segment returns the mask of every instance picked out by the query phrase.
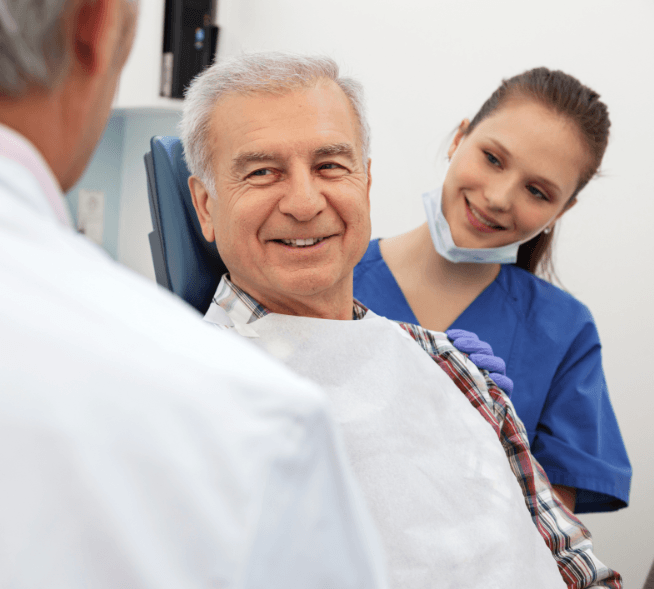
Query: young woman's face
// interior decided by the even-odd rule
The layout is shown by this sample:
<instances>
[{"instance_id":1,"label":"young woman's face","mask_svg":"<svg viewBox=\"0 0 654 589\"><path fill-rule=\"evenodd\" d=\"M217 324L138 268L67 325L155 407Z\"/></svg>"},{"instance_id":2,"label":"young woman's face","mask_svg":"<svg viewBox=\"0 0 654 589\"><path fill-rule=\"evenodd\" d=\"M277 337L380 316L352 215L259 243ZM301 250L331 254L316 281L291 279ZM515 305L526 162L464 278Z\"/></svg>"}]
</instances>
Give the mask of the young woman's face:
<instances>
[{"instance_id":1,"label":"young woman's face","mask_svg":"<svg viewBox=\"0 0 654 589\"><path fill-rule=\"evenodd\" d=\"M443 187L442 207L456 246L470 248L492 248L530 239L555 222L569 207L568 202L577 186L588 157L585 147L573 122L553 112L534 101L522 99L510 101L483 121L470 133L466 135L468 120L462 123L448 152L451 161Z\"/></svg>"}]
</instances>

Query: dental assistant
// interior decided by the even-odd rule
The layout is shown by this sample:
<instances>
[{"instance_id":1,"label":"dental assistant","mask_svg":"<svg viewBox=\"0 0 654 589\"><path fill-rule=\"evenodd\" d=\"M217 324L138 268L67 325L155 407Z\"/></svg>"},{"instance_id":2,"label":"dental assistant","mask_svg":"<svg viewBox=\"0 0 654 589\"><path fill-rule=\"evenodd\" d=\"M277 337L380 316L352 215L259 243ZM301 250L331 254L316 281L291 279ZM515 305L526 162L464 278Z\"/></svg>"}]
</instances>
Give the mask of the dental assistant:
<instances>
[{"instance_id":1,"label":"dental assistant","mask_svg":"<svg viewBox=\"0 0 654 589\"><path fill-rule=\"evenodd\" d=\"M561 500L576 513L614 511L628 504L631 468L606 386L597 329L589 310L572 296L535 275L551 268L551 246L556 221L577 202L577 195L598 170L608 141L610 123L607 109L598 94L563 72L537 68L504 81L471 121L463 120L447 153L451 160L442 185L422 198L428 221L410 232L391 239L373 240L354 273L354 296L378 314L435 330L464 329L477 333L507 363L507 374L515 383L512 401L526 428L533 453L547 473Z\"/></svg>"}]
</instances>

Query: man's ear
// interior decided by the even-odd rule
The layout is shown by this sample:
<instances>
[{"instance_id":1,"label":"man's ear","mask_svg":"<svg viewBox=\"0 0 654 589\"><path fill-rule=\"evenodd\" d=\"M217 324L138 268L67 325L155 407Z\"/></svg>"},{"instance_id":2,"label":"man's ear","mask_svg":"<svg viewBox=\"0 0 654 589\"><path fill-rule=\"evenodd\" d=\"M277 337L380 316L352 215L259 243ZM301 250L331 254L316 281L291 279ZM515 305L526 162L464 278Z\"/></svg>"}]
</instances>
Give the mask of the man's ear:
<instances>
[{"instance_id":1,"label":"man's ear","mask_svg":"<svg viewBox=\"0 0 654 589\"><path fill-rule=\"evenodd\" d=\"M456 133L454 138L448 150L448 159L452 158L462 139L466 133L470 123L469 119L464 119L459 126Z\"/></svg>"},{"instance_id":2,"label":"man's ear","mask_svg":"<svg viewBox=\"0 0 654 589\"><path fill-rule=\"evenodd\" d=\"M77 64L86 74L96 74L103 71L111 61L117 40L118 32L119 0L78 0L73 11L72 30L73 54Z\"/></svg>"},{"instance_id":3,"label":"man's ear","mask_svg":"<svg viewBox=\"0 0 654 589\"><path fill-rule=\"evenodd\" d=\"M191 176L188 180L188 184L192 197L193 204L199 221L201 226L203 235L208 242L215 242L215 232L213 224L212 213L215 206L215 200L211 198L206 188L200 179L195 176Z\"/></svg>"},{"instance_id":4,"label":"man's ear","mask_svg":"<svg viewBox=\"0 0 654 589\"><path fill-rule=\"evenodd\" d=\"M370 203L370 192L372 180L371 173L371 160L369 157L367 167L367 198L369 205Z\"/></svg>"}]
</instances>

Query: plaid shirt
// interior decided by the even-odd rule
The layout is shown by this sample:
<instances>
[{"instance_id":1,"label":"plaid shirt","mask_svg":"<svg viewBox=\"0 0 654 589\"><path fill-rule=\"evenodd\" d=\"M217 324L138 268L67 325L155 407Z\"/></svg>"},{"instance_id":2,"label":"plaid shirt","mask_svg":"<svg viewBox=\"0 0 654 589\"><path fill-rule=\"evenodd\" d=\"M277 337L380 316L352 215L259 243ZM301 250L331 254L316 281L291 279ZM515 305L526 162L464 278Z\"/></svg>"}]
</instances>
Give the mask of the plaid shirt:
<instances>
[{"instance_id":1,"label":"plaid shirt","mask_svg":"<svg viewBox=\"0 0 654 589\"><path fill-rule=\"evenodd\" d=\"M569 588L604 587L616 589L622 589L621 575L602 564L594 555L590 532L554 495L551 485L543 469L530 452L527 433L511 402L503 391L496 386L485 371L481 371L485 379L486 387L480 387L466 364L465 357L442 335L408 323L397 323L419 344L451 379L482 416L493 428L504 449L513 472L520 485L533 521L557 562L560 573ZM250 324L271 312L233 283L224 275L211 304L222 309L238 323ZM355 299L353 307L353 319L362 319L369 310Z\"/></svg>"}]
</instances>

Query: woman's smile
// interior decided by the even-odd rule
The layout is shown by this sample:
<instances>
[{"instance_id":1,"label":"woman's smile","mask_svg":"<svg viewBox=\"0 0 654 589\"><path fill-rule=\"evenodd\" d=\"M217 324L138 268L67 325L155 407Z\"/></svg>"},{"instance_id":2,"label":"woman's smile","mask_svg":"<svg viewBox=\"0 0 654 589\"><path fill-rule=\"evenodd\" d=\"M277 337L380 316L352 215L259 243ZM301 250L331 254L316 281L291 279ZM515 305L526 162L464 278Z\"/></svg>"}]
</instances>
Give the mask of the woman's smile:
<instances>
[{"instance_id":1,"label":"woman's smile","mask_svg":"<svg viewBox=\"0 0 654 589\"><path fill-rule=\"evenodd\" d=\"M466 215L471 225L478 231L489 233L506 230L506 228L498 223L493 219L485 215L471 204L469 200L464 196L466 207Z\"/></svg>"}]
</instances>

